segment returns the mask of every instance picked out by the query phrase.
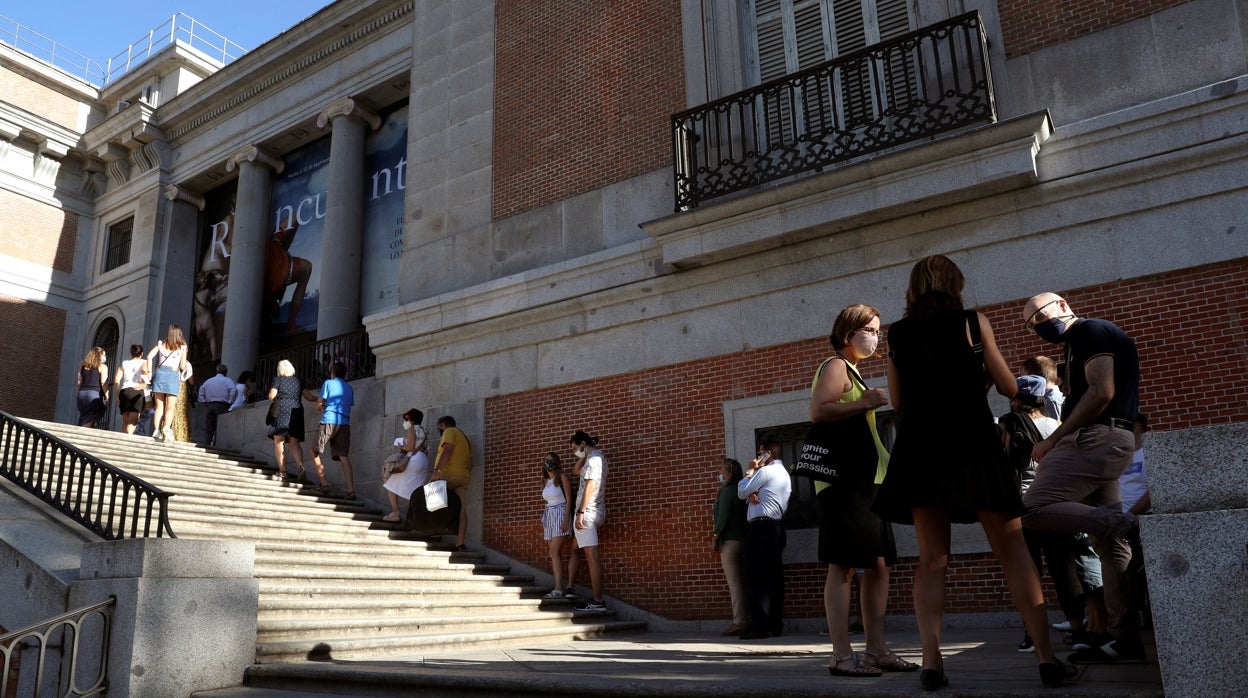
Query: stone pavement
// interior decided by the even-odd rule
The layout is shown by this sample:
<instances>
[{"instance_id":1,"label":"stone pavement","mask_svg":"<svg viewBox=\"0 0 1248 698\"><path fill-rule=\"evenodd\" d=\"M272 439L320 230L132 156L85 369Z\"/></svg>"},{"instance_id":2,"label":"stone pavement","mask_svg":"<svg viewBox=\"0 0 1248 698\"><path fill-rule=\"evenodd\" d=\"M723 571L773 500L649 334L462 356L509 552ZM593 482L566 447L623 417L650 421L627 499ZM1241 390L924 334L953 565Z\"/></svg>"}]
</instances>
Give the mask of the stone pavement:
<instances>
[{"instance_id":1,"label":"stone pavement","mask_svg":"<svg viewBox=\"0 0 1248 698\"><path fill-rule=\"evenodd\" d=\"M280 686L303 695L319 690L340 695L481 695L712 696L924 696L915 673L887 674L879 678L831 677L826 669L830 648L826 637L806 633L752 642L703 634L648 632L542 645L493 649L476 649L373 661L337 661L257 666L249 671L251 685ZM1160 697L1164 694L1154 652L1150 663L1121 665L1088 665L1063 688L1043 688L1033 655L1016 652L1022 631L1011 629L947 629L944 638L946 671L951 683L938 696L1065 696ZM900 654L917 662L919 643L915 630L889 630L890 644ZM231 689L196 694L213 698L291 696L286 692L255 691L235 693ZM1063 659L1069 653L1059 632L1051 633ZM854 635L855 648L861 646L862 635Z\"/></svg>"}]
</instances>

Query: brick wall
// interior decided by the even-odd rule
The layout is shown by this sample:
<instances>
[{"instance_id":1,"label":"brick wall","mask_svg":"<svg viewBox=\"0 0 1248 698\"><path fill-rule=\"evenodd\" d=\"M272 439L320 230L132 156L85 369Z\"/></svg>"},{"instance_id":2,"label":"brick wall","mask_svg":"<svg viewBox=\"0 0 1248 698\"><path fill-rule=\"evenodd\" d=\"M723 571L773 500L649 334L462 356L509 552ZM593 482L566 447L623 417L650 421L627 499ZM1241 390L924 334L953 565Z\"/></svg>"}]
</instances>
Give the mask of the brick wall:
<instances>
[{"instance_id":1,"label":"brick wall","mask_svg":"<svg viewBox=\"0 0 1248 698\"><path fill-rule=\"evenodd\" d=\"M66 314L63 310L0 294L0 375L8 376L8 380L0 381L0 409L16 416L52 420L55 416L56 390L34 390L35 382L22 378L34 376L55 376L59 373L66 318Z\"/></svg>"},{"instance_id":2,"label":"brick wall","mask_svg":"<svg viewBox=\"0 0 1248 698\"><path fill-rule=\"evenodd\" d=\"M67 273L72 271L78 223L78 215L44 204L5 190L0 190L0 255L5 255Z\"/></svg>"},{"instance_id":3,"label":"brick wall","mask_svg":"<svg viewBox=\"0 0 1248 698\"><path fill-rule=\"evenodd\" d=\"M75 99L1 66L0 67L0 95L4 96L4 101L50 121L64 128L76 131L80 128L79 120L80 102Z\"/></svg>"},{"instance_id":4,"label":"brick wall","mask_svg":"<svg viewBox=\"0 0 1248 698\"><path fill-rule=\"evenodd\" d=\"M719 486L713 480L725 443L722 410L723 401L807 388L814 368L828 351L823 337L486 400L485 436L486 498L484 536L490 546L544 569L550 565L539 522L541 454L554 449L567 459L567 438L579 427L599 436L610 465L608 480L608 525L602 534L602 556L608 593L671 619L713 619L727 616L726 588L710 540L710 507ZM1248 419L1248 274L1248 257L1235 261L1063 292L1078 314L1115 320L1138 341L1142 357L1141 404L1157 429L1166 430ZM1010 610L1001 571L990 555L956 555L951 567L949 612ZM990 318L1001 349L1015 371L1027 356L1055 350L1021 328L1024 298L982 309ZM821 616L823 571L813 563L787 567L790 617ZM905 560L895 569L888 612L911 614L910 588L914 560ZM873 384L883 383L884 362L876 358L863 363L863 373Z\"/></svg>"},{"instance_id":5,"label":"brick wall","mask_svg":"<svg viewBox=\"0 0 1248 698\"><path fill-rule=\"evenodd\" d=\"M999 0L998 5L1004 45L1007 57L1021 56L1043 47L1100 31L1190 1L1180 0Z\"/></svg>"},{"instance_id":6,"label":"brick wall","mask_svg":"<svg viewBox=\"0 0 1248 698\"><path fill-rule=\"evenodd\" d=\"M493 217L504 218L670 164L669 116L684 108L683 59L679 0L631 0L627 2L585 2L581 0L501 0L497 3L493 175Z\"/></svg>"}]
</instances>

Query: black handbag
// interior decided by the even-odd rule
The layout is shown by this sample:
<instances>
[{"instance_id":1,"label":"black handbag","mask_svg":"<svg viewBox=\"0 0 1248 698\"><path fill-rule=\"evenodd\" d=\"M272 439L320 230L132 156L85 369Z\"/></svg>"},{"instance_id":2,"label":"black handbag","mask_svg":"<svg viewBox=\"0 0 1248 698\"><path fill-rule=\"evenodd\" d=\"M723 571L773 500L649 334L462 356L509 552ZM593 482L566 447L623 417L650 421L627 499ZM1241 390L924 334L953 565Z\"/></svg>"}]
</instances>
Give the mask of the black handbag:
<instances>
[{"instance_id":1,"label":"black handbag","mask_svg":"<svg viewBox=\"0 0 1248 698\"><path fill-rule=\"evenodd\" d=\"M278 412L278 398L275 397L270 403L268 410L265 417L265 423L267 426L271 426L276 423Z\"/></svg>"},{"instance_id":2,"label":"black handbag","mask_svg":"<svg viewBox=\"0 0 1248 698\"><path fill-rule=\"evenodd\" d=\"M868 468L873 479L878 456L865 414L835 421L814 423L809 430L795 464L792 469L793 474L828 483L836 483L846 479L860 480ZM867 390L858 372L847 364L851 379ZM840 357L831 357L819 366L815 380L829 362Z\"/></svg>"}]
</instances>

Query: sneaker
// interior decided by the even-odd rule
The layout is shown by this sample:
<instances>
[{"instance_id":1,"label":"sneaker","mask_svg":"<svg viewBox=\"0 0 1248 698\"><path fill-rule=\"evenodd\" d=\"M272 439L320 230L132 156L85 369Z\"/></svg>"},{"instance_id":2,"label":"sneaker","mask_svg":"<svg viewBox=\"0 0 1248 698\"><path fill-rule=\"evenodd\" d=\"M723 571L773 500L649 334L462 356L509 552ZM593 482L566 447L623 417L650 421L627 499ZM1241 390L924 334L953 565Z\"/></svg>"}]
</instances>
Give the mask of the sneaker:
<instances>
[{"instance_id":1,"label":"sneaker","mask_svg":"<svg viewBox=\"0 0 1248 698\"><path fill-rule=\"evenodd\" d=\"M162 431L157 431L152 435L154 440L160 442L164 441L164 435Z\"/></svg>"},{"instance_id":2,"label":"sneaker","mask_svg":"<svg viewBox=\"0 0 1248 698\"><path fill-rule=\"evenodd\" d=\"M573 587L569 586L563 590L563 598L570 600L574 600L578 597Z\"/></svg>"},{"instance_id":3,"label":"sneaker","mask_svg":"<svg viewBox=\"0 0 1248 698\"><path fill-rule=\"evenodd\" d=\"M1072 627L1071 621L1067 620L1059 623L1055 623L1051 624L1051 628L1058 631L1067 632L1071 631Z\"/></svg>"},{"instance_id":4,"label":"sneaker","mask_svg":"<svg viewBox=\"0 0 1248 698\"><path fill-rule=\"evenodd\" d=\"M1136 663L1148 661L1142 643L1138 640L1128 642L1121 639L1116 639L1097 647L1079 650L1069 656L1068 661L1072 663L1086 664L1095 663Z\"/></svg>"},{"instance_id":5,"label":"sneaker","mask_svg":"<svg viewBox=\"0 0 1248 698\"><path fill-rule=\"evenodd\" d=\"M564 591L560 589L553 589L542 596L543 599L564 599Z\"/></svg>"},{"instance_id":6,"label":"sneaker","mask_svg":"<svg viewBox=\"0 0 1248 698\"><path fill-rule=\"evenodd\" d=\"M1113 637L1106 633L1095 633L1080 629L1070 632L1072 648L1076 650L1089 650L1106 644L1113 641Z\"/></svg>"},{"instance_id":7,"label":"sneaker","mask_svg":"<svg viewBox=\"0 0 1248 698\"><path fill-rule=\"evenodd\" d=\"M1035 649L1034 643L1030 637L1030 636L1025 633L1023 640L1018 645L1018 652L1023 653L1034 653Z\"/></svg>"},{"instance_id":8,"label":"sneaker","mask_svg":"<svg viewBox=\"0 0 1248 698\"><path fill-rule=\"evenodd\" d=\"M595 600L591 599L583 604L575 606L574 610L578 612L597 613L605 612L607 609L605 601Z\"/></svg>"},{"instance_id":9,"label":"sneaker","mask_svg":"<svg viewBox=\"0 0 1248 698\"><path fill-rule=\"evenodd\" d=\"M173 429L170 427L166 427L163 431L163 441L170 442L175 441L175 435Z\"/></svg>"}]
</instances>

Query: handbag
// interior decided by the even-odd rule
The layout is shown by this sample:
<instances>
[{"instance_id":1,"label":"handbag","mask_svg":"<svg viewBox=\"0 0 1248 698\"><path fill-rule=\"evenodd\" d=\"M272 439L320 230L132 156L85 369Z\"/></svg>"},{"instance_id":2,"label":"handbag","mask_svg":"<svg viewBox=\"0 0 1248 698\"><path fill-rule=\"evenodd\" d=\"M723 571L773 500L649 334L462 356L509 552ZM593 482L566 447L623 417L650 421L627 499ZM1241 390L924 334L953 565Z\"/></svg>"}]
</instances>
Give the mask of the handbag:
<instances>
[{"instance_id":1,"label":"handbag","mask_svg":"<svg viewBox=\"0 0 1248 698\"><path fill-rule=\"evenodd\" d=\"M392 474L404 472L408 464L409 456L403 452L397 452L390 455L383 461L382 470L382 483L386 482Z\"/></svg>"},{"instance_id":2,"label":"handbag","mask_svg":"<svg viewBox=\"0 0 1248 698\"><path fill-rule=\"evenodd\" d=\"M878 457L868 423L865 414L835 421L813 423L803 443L802 449L792 469L793 474L828 483L836 483L846 478L860 476L869 471L873 479ZM857 372L846 363L851 379L865 390L865 384ZM831 357L821 364L816 374L816 380L828 363L837 357Z\"/></svg>"},{"instance_id":3,"label":"handbag","mask_svg":"<svg viewBox=\"0 0 1248 698\"><path fill-rule=\"evenodd\" d=\"M270 404L265 417L265 423L267 426L271 426L276 423L278 411L278 399L274 398L270 403Z\"/></svg>"},{"instance_id":4,"label":"handbag","mask_svg":"<svg viewBox=\"0 0 1248 698\"><path fill-rule=\"evenodd\" d=\"M443 480L435 480L429 482L423 486L426 504L426 509L431 512L445 508L448 504L446 482Z\"/></svg>"}]
</instances>

